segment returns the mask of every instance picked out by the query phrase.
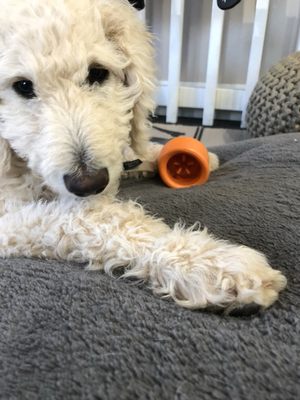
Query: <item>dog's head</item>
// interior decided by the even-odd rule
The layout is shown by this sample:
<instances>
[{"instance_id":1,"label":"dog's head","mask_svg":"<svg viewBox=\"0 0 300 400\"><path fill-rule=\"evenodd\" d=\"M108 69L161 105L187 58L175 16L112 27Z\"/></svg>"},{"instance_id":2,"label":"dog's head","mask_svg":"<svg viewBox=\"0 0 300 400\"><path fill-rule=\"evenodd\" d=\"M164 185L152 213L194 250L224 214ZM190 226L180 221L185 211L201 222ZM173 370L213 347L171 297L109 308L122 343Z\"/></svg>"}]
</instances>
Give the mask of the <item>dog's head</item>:
<instances>
[{"instance_id":1,"label":"dog's head","mask_svg":"<svg viewBox=\"0 0 300 400\"><path fill-rule=\"evenodd\" d=\"M152 94L154 86L151 38L138 18L134 9L127 0L18 0L7 0L1 5L0 22L0 176L11 170L12 152L27 162L28 167L42 178L51 189L61 195L72 193L79 196L112 191L117 185L122 168L124 148L130 144L139 155L146 145L148 127L147 118L153 107Z\"/></svg>"}]
</instances>

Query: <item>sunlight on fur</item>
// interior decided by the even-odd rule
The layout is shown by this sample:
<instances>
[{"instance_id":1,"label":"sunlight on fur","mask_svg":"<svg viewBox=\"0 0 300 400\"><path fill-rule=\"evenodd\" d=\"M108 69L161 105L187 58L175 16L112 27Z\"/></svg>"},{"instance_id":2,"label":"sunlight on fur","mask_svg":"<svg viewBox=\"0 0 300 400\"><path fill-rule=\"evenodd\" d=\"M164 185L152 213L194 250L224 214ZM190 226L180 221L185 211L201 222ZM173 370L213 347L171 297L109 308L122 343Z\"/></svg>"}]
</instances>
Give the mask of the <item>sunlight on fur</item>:
<instances>
[{"instance_id":1,"label":"sunlight on fur","mask_svg":"<svg viewBox=\"0 0 300 400\"><path fill-rule=\"evenodd\" d=\"M150 125L147 118L154 110L153 95L155 84L151 37L138 17L136 10L125 0L7 0L1 4L0 25L0 257L38 257L88 263L89 268L102 269L111 275L116 268L125 267L124 276L145 280L156 294L172 299L182 306L194 309L211 306L232 307L253 302L268 308L278 297L278 293L286 286L286 279L280 272L272 269L263 255L252 249L218 240L200 228L185 229L181 224L170 229L163 221L146 214L142 207L132 201L124 202L115 199L121 174L124 159L133 153L144 160L155 161L159 148L148 144ZM218 167L217 156L210 154L211 170Z\"/></svg>"}]
</instances>

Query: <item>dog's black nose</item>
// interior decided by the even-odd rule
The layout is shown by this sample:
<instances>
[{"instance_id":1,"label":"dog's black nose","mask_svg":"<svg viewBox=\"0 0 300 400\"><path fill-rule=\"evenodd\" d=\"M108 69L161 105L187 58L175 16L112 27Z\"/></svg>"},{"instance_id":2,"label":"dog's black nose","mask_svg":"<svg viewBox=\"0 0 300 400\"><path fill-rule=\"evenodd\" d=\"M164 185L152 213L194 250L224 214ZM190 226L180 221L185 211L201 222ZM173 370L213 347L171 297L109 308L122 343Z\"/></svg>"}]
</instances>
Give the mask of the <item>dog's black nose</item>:
<instances>
[{"instance_id":1,"label":"dog's black nose","mask_svg":"<svg viewBox=\"0 0 300 400\"><path fill-rule=\"evenodd\" d=\"M107 168L103 168L99 170L92 173L86 171L82 171L72 174L68 174L63 176L65 185L68 191L80 197L85 197L91 195L97 194L101 192L105 189L109 182L109 174Z\"/></svg>"}]
</instances>

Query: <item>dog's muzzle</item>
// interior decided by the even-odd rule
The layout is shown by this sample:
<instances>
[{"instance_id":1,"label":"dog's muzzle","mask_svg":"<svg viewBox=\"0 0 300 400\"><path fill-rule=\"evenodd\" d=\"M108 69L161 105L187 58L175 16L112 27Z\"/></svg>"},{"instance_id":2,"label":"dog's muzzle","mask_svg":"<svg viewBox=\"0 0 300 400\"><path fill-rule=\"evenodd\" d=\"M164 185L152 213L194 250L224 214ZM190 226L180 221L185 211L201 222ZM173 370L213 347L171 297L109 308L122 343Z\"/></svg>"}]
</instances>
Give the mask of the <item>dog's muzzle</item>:
<instances>
[{"instance_id":1,"label":"dog's muzzle","mask_svg":"<svg viewBox=\"0 0 300 400\"><path fill-rule=\"evenodd\" d=\"M109 182L109 174L107 168L103 168L99 170L92 173L83 170L77 173L69 174L64 175L64 182L66 187L68 191L80 197L85 197L97 194L101 192L105 189Z\"/></svg>"}]
</instances>

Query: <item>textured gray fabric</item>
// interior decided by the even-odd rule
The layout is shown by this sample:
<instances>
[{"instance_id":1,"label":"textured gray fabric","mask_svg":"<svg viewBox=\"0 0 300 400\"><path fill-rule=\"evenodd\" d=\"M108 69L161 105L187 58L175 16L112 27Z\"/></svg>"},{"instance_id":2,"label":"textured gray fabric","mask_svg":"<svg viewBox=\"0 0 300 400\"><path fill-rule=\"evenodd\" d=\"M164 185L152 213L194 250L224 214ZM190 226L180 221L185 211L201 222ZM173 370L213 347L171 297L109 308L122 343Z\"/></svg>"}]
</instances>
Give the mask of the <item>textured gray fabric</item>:
<instances>
[{"instance_id":1,"label":"textured gray fabric","mask_svg":"<svg viewBox=\"0 0 300 400\"><path fill-rule=\"evenodd\" d=\"M201 219L216 235L252 246L267 253L273 265L281 269L288 277L288 288L272 308L257 315L238 318L182 309L171 302L154 297L145 286L122 280L116 280L98 272L86 272L83 266L63 263L20 259L0 261L0 398L7 400L64 399L129 399L179 399L300 399L300 345L299 341L300 325L299 319L300 301L299 239L300 207L299 181L300 175L300 134L292 134L251 140L218 148L223 164L206 185L192 189L172 190L163 186L158 179L123 183L122 197L138 198L152 212L164 217L171 225L180 217L189 224Z\"/></svg>"},{"instance_id":2,"label":"textured gray fabric","mask_svg":"<svg viewBox=\"0 0 300 400\"><path fill-rule=\"evenodd\" d=\"M300 130L300 51L285 58L271 68L259 81L253 91L248 104L246 119L248 133L252 137L272 135L277 133L296 132Z\"/></svg>"}]
</instances>

